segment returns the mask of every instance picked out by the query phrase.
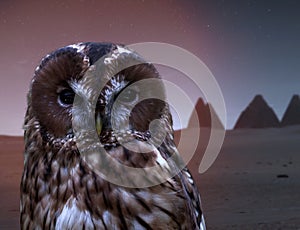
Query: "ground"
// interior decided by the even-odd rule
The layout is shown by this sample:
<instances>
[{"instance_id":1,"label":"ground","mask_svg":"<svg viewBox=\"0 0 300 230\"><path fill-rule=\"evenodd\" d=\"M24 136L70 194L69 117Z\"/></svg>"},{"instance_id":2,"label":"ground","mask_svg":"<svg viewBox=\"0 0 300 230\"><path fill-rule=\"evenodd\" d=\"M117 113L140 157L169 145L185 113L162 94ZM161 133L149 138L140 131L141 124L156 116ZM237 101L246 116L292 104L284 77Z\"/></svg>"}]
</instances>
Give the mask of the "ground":
<instances>
[{"instance_id":1,"label":"ground","mask_svg":"<svg viewBox=\"0 0 300 230\"><path fill-rule=\"evenodd\" d=\"M218 157L212 166L203 174L197 174L203 146L199 146L189 166L201 192L204 212L208 229L300 229L300 146L300 126L278 129L244 130L227 131L224 144ZM19 186L23 163L23 139L19 137L10 137L0 136L0 174L1 178L0 191L1 198L0 221L0 229L19 229ZM191 147L190 143L183 143L183 150ZM181 135L190 135L190 139L194 138L191 131ZM202 134L203 139L207 138Z\"/></svg>"}]
</instances>

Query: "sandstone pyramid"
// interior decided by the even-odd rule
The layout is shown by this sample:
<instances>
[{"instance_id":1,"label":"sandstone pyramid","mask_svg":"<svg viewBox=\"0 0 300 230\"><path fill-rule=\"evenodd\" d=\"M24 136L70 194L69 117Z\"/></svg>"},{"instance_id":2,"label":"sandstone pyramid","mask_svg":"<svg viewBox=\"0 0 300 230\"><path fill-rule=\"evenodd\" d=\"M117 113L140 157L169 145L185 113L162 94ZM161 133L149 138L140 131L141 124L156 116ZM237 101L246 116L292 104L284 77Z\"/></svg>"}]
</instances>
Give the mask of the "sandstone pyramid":
<instances>
[{"instance_id":1,"label":"sandstone pyramid","mask_svg":"<svg viewBox=\"0 0 300 230\"><path fill-rule=\"evenodd\" d=\"M210 103L205 103L203 99L201 98L199 98L197 102L189 120L188 127L204 127L211 128L212 124L212 118L216 121L215 124L215 128L220 129L224 129L224 127L218 116L213 108ZM198 125L197 121L198 122L200 123ZM196 118L198 118L198 121L197 120Z\"/></svg>"},{"instance_id":2,"label":"sandstone pyramid","mask_svg":"<svg viewBox=\"0 0 300 230\"><path fill-rule=\"evenodd\" d=\"M207 148L209 142L212 129L217 130L223 130L224 126L221 121L214 109L210 103L206 103L202 98L199 98L191 114L188 125L188 129L182 130L183 134L187 136L191 139L195 140L195 134L196 132L194 128L200 128L199 130L195 129L199 132L198 140L196 140L197 144L196 151L192 158L188 163L188 167L198 169L202 158ZM180 137L177 132L177 137L175 133L175 140L179 140ZM213 128L211 122L214 118L214 126ZM188 148L192 148L193 146L188 146ZM187 130L187 132L184 131Z\"/></svg>"},{"instance_id":3,"label":"sandstone pyramid","mask_svg":"<svg viewBox=\"0 0 300 230\"><path fill-rule=\"evenodd\" d=\"M279 127L280 123L276 115L273 110L266 102L262 96L263 95L256 95L249 105L248 106L241 114L238 119L234 127L234 129L245 128L264 128L275 127Z\"/></svg>"},{"instance_id":4,"label":"sandstone pyramid","mask_svg":"<svg viewBox=\"0 0 300 230\"><path fill-rule=\"evenodd\" d=\"M300 123L300 96L298 95L294 95L291 100L284 114L281 122L281 126L299 125Z\"/></svg>"}]
</instances>

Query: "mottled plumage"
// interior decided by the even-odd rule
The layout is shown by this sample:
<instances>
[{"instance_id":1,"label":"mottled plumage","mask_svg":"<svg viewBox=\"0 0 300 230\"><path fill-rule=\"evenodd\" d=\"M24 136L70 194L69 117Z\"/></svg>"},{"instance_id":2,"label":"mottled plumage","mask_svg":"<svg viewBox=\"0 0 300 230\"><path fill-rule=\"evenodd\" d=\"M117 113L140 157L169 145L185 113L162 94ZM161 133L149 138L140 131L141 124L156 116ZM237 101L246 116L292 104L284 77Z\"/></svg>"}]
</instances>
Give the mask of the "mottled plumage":
<instances>
[{"instance_id":1,"label":"mottled plumage","mask_svg":"<svg viewBox=\"0 0 300 230\"><path fill-rule=\"evenodd\" d=\"M161 100L151 98L140 102L130 112L129 107L139 97L141 89L123 91L135 82L145 79L160 79L156 70L152 64L144 63L130 67L113 76L103 88L97 101L95 119L101 119L101 127L96 126L99 133L99 141L108 154L124 165L136 168L145 168L158 165L162 171L179 170L176 175L164 182L150 187L137 188L118 185L104 179L84 160L76 144L77 140L72 125L77 122L85 122L79 117L78 121L73 117L72 108L75 94L83 96L91 87L86 79L86 72L98 59L122 46L108 43L83 43L62 48L45 57L35 72L28 96L28 106L24 123L25 135L25 153L24 170L21 183L21 229L179 229L205 229L200 203L200 197L191 175L187 169L177 170L179 166L170 157L177 153L173 138L172 120L167 103ZM139 149L154 135L149 128L150 122L156 119L160 122L160 127L167 133L160 145L148 153L140 153L124 147L121 142L131 143ZM121 92L125 92L117 109L112 109L117 97ZM163 85L154 85L145 90L151 95L151 89L155 88L163 94ZM117 168L111 168L111 173L115 173L119 178L124 174ZM129 117L129 129L124 129L127 117ZM112 124L119 129L112 130Z\"/></svg>"}]
</instances>

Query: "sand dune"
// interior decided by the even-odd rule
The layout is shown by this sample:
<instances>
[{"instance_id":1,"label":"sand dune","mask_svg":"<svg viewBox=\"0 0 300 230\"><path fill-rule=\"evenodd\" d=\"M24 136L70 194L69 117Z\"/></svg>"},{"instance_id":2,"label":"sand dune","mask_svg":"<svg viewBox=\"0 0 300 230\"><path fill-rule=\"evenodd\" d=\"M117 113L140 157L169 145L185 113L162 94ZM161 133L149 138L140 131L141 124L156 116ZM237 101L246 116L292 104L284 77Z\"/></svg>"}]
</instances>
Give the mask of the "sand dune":
<instances>
[{"instance_id":1,"label":"sand dune","mask_svg":"<svg viewBox=\"0 0 300 230\"><path fill-rule=\"evenodd\" d=\"M208 229L300 229L300 134L300 126L279 129L245 130L228 131L221 152L211 168L203 174L197 174L199 164L207 139L207 135L202 135L200 144L189 166L201 191L203 206L205 212ZM23 162L23 138L0 136L0 174L1 178L0 191L1 198L0 221L0 229L19 229L19 185ZM193 132L185 132L188 138L193 138ZM190 148L190 143L184 143L183 150Z\"/></svg>"}]
</instances>

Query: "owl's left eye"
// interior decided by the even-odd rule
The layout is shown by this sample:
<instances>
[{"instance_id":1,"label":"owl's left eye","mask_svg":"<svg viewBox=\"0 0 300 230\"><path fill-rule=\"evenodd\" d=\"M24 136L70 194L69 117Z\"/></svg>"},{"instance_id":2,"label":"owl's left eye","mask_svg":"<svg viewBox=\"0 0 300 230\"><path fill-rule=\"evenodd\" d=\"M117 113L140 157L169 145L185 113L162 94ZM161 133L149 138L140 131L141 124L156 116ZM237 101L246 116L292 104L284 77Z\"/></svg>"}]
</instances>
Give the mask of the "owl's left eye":
<instances>
[{"instance_id":1,"label":"owl's left eye","mask_svg":"<svg viewBox=\"0 0 300 230\"><path fill-rule=\"evenodd\" d=\"M125 90L124 90L119 94L118 99L119 100L122 102L127 103L132 103L138 100L138 92L136 90L129 88L125 88Z\"/></svg>"},{"instance_id":2,"label":"owl's left eye","mask_svg":"<svg viewBox=\"0 0 300 230\"><path fill-rule=\"evenodd\" d=\"M70 89L65 89L63 90L59 93L58 100L61 105L65 106L73 104L74 99L75 95L75 93Z\"/></svg>"}]
</instances>

